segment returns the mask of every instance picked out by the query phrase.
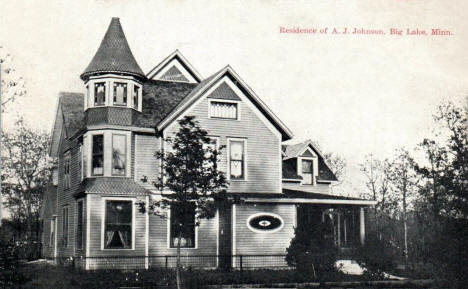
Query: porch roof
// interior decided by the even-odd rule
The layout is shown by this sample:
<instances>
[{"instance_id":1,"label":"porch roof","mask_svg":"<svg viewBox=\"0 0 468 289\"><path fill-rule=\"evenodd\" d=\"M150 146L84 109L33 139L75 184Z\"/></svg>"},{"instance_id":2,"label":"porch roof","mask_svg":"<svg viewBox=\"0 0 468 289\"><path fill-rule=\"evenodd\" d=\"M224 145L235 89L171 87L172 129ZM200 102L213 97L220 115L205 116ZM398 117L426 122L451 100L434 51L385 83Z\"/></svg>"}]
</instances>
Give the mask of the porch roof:
<instances>
[{"instance_id":1,"label":"porch roof","mask_svg":"<svg viewBox=\"0 0 468 289\"><path fill-rule=\"evenodd\" d=\"M77 197L83 194L90 193L104 193L114 195L148 195L152 192L148 190L137 184L136 182L129 178L121 177L98 177L96 178L87 178L83 181L75 192L73 196Z\"/></svg>"}]
</instances>

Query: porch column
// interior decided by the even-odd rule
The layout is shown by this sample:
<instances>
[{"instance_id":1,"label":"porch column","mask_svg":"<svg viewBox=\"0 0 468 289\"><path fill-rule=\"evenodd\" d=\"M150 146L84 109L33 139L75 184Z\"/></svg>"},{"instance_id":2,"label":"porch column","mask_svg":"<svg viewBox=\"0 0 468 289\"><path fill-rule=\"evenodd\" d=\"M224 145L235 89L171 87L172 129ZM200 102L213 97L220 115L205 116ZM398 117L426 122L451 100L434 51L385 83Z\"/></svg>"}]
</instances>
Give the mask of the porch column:
<instances>
[{"instance_id":1,"label":"porch column","mask_svg":"<svg viewBox=\"0 0 468 289\"><path fill-rule=\"evenodd\" d=\"M360 241L361 245L364 245L365 241L365 222L364 209L362 206L360 209Z\"/></svg>"}]
</instances>

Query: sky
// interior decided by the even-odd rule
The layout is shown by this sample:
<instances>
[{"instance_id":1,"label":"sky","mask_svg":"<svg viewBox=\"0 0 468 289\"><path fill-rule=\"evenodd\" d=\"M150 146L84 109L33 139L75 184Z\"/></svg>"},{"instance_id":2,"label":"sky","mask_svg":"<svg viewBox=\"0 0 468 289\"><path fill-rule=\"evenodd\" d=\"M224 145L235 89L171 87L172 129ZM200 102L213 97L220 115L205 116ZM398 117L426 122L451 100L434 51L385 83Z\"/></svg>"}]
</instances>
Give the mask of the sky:
<instances>
[{"instance_id":1,"label":"sky","mask_svg":"<svg viewBox=\"0 0 468 289\"><path fill-rule=\"evenodd\" d=\"M349 164L344 190L354 195L364 191L364 180L358 166L370 152L378 158L391 157L396 148L405 147L411 150L425 137L430 136L433 125L431 114L442 100L465 102L468 94L468 55L466 51L468 46L468 1L413 1L392 0L332 1L182 1L16 1L0 0L0 45L2 50L14 56L10 64L25 80L28 96L9 106L3 117L3 130L14 130L14 121L20 114L30 126L50 132L55 114L58 92L63 91L84 92L84 86L79 76L90 62L96 51L112 17L119 17L133 53L142 70L146 73L177 48L205 78L229 63L241 77L295 134L294 141L311 139L319 143L323 152L333 152L345 158ZM351 32L356 28L383 30L385 35L363 34L332 34L333 27L342 32L345 27ZM406 30L425 30L429 35L436 28L450 31L450 35L441 36L423 35L406 35ZM318 29L316 34L280 33L280 27ZM402 35L390 35L391 28L403 30Z\"/></svg>"}]
</instances>

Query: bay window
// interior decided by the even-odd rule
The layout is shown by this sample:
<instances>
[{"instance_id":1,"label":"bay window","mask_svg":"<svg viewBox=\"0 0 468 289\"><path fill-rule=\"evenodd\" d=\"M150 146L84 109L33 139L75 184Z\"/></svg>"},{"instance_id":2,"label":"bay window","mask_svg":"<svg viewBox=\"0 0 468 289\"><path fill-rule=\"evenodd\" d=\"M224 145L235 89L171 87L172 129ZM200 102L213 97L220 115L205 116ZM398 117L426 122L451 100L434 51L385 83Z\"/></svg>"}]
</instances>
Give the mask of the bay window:
<instances>
[{"instance_id":1,"label":"bay window","mask_svg":"<svg viewBox=\"0 0 468 289\"><path fill-rule=\"evenodd\" d=\"M100 134L101 135L93 135L92 140L92 175L94 176L98 176L103 175L104 171L104 135Z\"/></svg>"},{"instance_id":2,"label":"bay window","mask_svg":"<svg viewBox=\"0 0 468 289\"><path fill-rule=\"evenodd\" d=\"M113 134L112 137L112 175L121 176L126 175L126 139L127 139L126 135Z\"/></svg>"},{"instance_id":3,"label":"bay window","mask_svg":"<svg viewBox=\"0 0 468 289\"><path fill-rule=\"evenodd\" d=\"M114 82L113 87L113 101L114 105L123 106L127 106L127 83Z\"/></svg>"},{"instance_id":4,"label":"bay window","mask_svg":"<svg viewBox=\"0 0 468 289\"><path fill-rule=\"evenodd\" d=\"M139 93L140 87L139 87L136 85L134 85L133 88L133 92L132 96L133 100L133 107L134 109L138 109L139 105Z\"/></svg>"},{"instance_id":5,"label":"bay window","mask_svg":"<svg viewBox=\"0 0 468 289\"><path fill-rule=\"evenodd\" d=\"M245 142L242 140L229 140L229 175L231 180L245 180Z\"/></svg>"},{"instance_id":6,"label":"bay window","mask_svg":"<svg viewBox=\"0 0 468 289\"><path fill-rule=\"evenodd\" d=\"M101 106L105 105L106 97L106 83L104 82L99 82L94 84L94 106Z\"/></svg>"},{"instance_id":7,"label":"bay window","mask_svg":"<svg viewBox=\"0 0 468 289\"><path fill-rule=\"evenodd\" d=\"M132 221L133 217L133 202L130 200L105 200L105 205L104 239L103 249L132 249L133 243Z\"/></svg>"},{"instance_id":8,"label":"bay window","mask_svg":"<svg viewBox=\"0 0 468 289\"><path fill-rule=\"evenodd\" d=\"M176 248L178 243L178 239L180 236L180 248L196 248L196 243L195 208L195 204L191 204L187 206L177 205L173 204L170 209L169 228L169 232L170 248Z\"/></svg>"}]
</instances>

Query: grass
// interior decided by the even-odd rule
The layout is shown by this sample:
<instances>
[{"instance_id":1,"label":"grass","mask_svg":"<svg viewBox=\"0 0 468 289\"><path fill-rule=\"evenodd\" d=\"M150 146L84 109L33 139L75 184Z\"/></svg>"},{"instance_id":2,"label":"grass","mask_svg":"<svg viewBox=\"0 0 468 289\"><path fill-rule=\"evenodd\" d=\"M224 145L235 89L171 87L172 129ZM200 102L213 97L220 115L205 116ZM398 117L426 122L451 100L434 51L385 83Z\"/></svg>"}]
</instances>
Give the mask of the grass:
<instances>
[{"instance_id":1,"label":"grass","mask_svg":"<svg viewBox=\"0 0 468 289\"><path fill-rule=\"evenodd\" d=\"M69 288L73 289L84 288L95 288L99 289L118 288L121 286L144 286L148 287L156 286L159 288L174 288L175 282L175 272L170 270L128 271L107 271L103 270L99 271L90 271L74 270L69 267L49 265L50 264L26 264L21 267L20 272L24 274L29 281L16 287L24 289L52 289ZM293 283L323 281L360 281L365 280L365 276L356 276L346 275L335 271L323 273L319 276L319 280L315 280L312 276L298 273L292 270L254 270L242 272L238 271L226 272L214 270L188 270L183 272L183 279L186 285L185 288L201 289L205 285L236 284L254 284Z\"/></svg>"}]
</instances>

